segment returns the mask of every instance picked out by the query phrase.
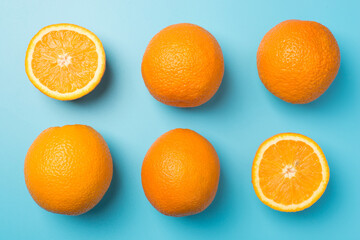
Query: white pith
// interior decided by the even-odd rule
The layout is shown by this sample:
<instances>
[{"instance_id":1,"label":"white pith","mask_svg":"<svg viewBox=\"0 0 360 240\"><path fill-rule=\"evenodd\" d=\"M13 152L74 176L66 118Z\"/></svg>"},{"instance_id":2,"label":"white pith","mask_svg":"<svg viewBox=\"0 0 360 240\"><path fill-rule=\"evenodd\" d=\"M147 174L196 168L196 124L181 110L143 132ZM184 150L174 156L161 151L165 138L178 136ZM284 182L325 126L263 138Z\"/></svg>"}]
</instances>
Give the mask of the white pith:
<instances>
[{"instance_id":1,"label":"white pith","mask_svg":"<svg viewBox=\"0 0 360 240\"><path fill-rule=\"evenodd\" d=\"M65 67L63 66L67 67L71 62L71 58L72 58L68 53L64 53L64 54L59 55L57 60L57 64L61 67Z\"/></svg>"},{"instance_id":2,"label":"white pith","mask_svg":"<svg viewBox=\"0 0 360 240\"><path fill-rule=\"evenodd\" d=\"M296 174L296 167L293 165L287 165L283 168L282 172L285 178L291 178L295 176Z\"/></svg>"}]
</instances>

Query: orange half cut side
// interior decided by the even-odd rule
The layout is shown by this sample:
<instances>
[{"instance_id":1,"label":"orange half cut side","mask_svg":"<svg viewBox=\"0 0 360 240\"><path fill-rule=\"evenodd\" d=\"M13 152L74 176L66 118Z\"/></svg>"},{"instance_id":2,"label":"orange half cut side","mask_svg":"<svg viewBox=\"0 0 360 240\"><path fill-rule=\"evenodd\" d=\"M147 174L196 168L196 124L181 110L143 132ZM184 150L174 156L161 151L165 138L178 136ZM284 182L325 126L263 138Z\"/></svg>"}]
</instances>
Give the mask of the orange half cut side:
<instances>
[{"instance_id":1,"label":"orange half cut side","mask_svg":"<svg viewBox=\"0 0 360 240\"><path fill-rule=\"evenodd\" d=\"M288 212L293 212L300 211L313 205L323 194L327 186L329 179L329 168L325 157L321 149L315 141L303 135L292 133L283 133L274 136L262 143L257 152L253 163L252 172L252 181L256 194L263 203L276 210Z\"/></svg>"},{"instance_id":2,"label":"orange half cut side","mask_svg":"<svg viewBox=\"0 0 360 240\"><path fill-rule=\"evenodd\" d=\"M79 98L91 92L100 82L105 70L105 53L101 42L95 34L84 28L73 24L54 24L46 27L40 30L31 40L26 53L25 67L27 75L35 87L48 96L60 100L71 100Z\"/></svg>"}]
</instances>

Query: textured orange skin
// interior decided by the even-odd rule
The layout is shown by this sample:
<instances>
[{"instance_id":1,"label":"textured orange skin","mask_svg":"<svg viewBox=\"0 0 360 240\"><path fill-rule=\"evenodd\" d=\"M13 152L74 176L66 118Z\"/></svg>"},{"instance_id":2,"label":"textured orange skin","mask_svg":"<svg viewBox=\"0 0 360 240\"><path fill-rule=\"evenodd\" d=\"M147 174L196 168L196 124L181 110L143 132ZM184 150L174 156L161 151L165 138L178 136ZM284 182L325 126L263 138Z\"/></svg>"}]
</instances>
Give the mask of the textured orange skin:
<instances>
[{"instance_id":1,"label":"textured orange skin","mask_svg":"<svg viewBox=\"0 0 360 240\"><path fill-rule=\"evenodd\" d=\"M268 32L261 41L257 54L257 62L258 72L261 80L267 89L276 96L287 102L297 104L304 104L313 101L322 95L329 87L337 75L340 65L340 51L336 40L329 29L319 23L311 21L291 20L287 20L277 25Z\"/></svg>"},{"instance_id":2,"label":"textured orange skin","mask_svg":"<svg viewBox=\"0 0 360 240\"><path fill-rule=\"evenodd\" d=\"M146 196L150 203L160 212L166 215L178 217L196 214L207 208L213 200L217 191L220 173L220 163L216 152L212 145L203 137L194 131L187 129L174 129L160 136L153 144L148 151L143 162L141 175L143 188Z\"/></svg>"},{"instance_id":3,"label":"textured orange skin","mask_svg":"<svg viewBox=\"0 0 360 240\"><path fill-rule=\"evenodd\" d=\"M61 127L55 127L44 130L35 140L29 149L25 159L25 164L24 169L26 185L32 197L38 205L50 212L68 215L80 215L90 210L100 201L107 190L111 182L113 170L112 158L108 147L105 141L101 135L91 127L83 125L68 125Z\"/></svg>"},{"instance_id":4,"label":"textured orange skin","mask_svg":"<svg viewBox=\"0 0 360 240\"><path fill-rule=\"evenodd\" d=\"M214 37L206 30L194 24L182 23L166 27L154 36L147 47L143 57L142 66L142 75L146 86L153 97L159 101L165 104L178 107L195 107L203 104L213 97L221 84L224 72L224 64L223 55L220 46Z\"/></svg>"}]
</instances>

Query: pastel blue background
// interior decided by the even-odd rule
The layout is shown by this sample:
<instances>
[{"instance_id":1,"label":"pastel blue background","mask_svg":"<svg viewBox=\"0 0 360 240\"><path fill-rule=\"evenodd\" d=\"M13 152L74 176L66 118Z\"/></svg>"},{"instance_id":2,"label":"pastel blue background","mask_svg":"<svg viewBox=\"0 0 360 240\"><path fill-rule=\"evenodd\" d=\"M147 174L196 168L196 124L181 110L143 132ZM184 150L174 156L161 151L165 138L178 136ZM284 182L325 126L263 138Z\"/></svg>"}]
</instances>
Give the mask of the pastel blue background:
<instances>
[{"instance_id":1,"label":"pastel blue background","mask_svg":"<svg viewBox=\"0 0 360 240\"><path fill-rule=\"evenodd\" d=\"M66 0L36 1L0 0L0 7L0 124L0 239L251 239L359 239L360 190L359 131L360 107L360 70L359 59L360 53L359 2L320 0L295 1L263 0L232 1L188 0L175 1L159 0L143 1L122 0L84 1ZM114 160L114 177L109 190L99 205L85 215L74 217L49 213L37 206L30 196L24 183L23 168L24 158L31 143L41 131L49 127L76 123L91 125L102 134L108 143ZM225 61L225 75L219 91L211 101L201 107L190 109L181 109L163 105L151 97L143 83L140 67L144 51L149 41L158 31L167 26L178 22L191 22L204 27L216 37L222 48ZM258 77L256 65L256 52L263 35L276 24L287 19L315 20L327 26L333 33L339 44L341 52L341 66L337 78L325 94L315 102L305 105L291 105L276 98L265 89ZM190 217L174 218L161 215L149 204L142 190L140 173L143 157L154 140L168 130L179 127L193 129L207 138L217 150L221 163L221 177L218 193L212 205L203 213ZM107 69L102 82L91 94L79 100L68 102L54 100L42 94L29 82L24 69L24 57L30 39L45 25L66 22L81 25L96 33L103 43L107 57ZM260 202L254 192L251 182L251 166L254 155L261 142L279 132L298 132L313 138L322 148L327 157L331 172L330 182L324 196L309 209L296 213L283 213L272 210Z\"/></svg>"}]
</instances>

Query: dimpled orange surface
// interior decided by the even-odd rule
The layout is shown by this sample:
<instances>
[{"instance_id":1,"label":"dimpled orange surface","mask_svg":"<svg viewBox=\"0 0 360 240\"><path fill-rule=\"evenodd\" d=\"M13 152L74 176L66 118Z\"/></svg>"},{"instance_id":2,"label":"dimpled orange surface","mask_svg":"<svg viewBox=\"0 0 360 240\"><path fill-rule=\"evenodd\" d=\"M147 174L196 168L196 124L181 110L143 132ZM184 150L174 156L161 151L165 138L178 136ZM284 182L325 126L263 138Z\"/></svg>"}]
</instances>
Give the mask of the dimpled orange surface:
<instances>
[{"instance_id":1,"label":"dimpled orange surface","mask_svg":"<svg viewBox=\"0 0 360 240\"><path fill-rule=\"evenodd\" d=\"M222 51L216 39L206 30L196 25L192 24L183 23L169 26L162 30L154 36L147 47L143 57L142 66L142 76L147 87L152 96L159 101L168 105L180 107L195 107L203 104L209 100L216 92L221 84L224 72L224 63Z\"/></svg>"},{"instance_id":2,"label":"dimpled orange surface","mask_svg":"<svg viewBox=\"0 0 360 240\"><path fill-rule=\"evenodd\" d=\"M97 204L102 198L109 186L112 178L113 168L111 154L105 141L99 133L89 126L81 125L66 125L68 126L50 128L42 132L35 140L29 149L26 156L24 169L26 185L33 199L43 208L51 212L69 215L78 215L87 212Z\"/></svg>"},{"instance_id":3,"label":"dimpled orange surface","mask_svg":"<svg viewBox=\"0 0 360 240\"><path fill-rule=\"evenodd\" d=\"M143 162L141 175L143 188L146 196L150 202L157 210L166 215L179 217L199 213L208 207L213 200L216 194L218 186L220 171L220 166L217 154L210 142L194 131L187 129L174 129L160 136L153 144L148 151Z\"/></svg>"},{"instance_id":4,"label":"dimpled orange surface","mask_svg":"<svg viewBox=\"0 0 360 240\"><path fill-rule=\"evenodd\" d=\"M311 102L318 98L326 91L337 75L340 65L340 51L336 40L329 29L319 23L311 21L291 20L287 20L277 25L268 32L261 41L257 54L257 62L258 72L261 80L267 89L276 96L285 101L296 104L302 104Z\"/></svg>"},{"instance_id":5,"label":"dimpled orange surface","mask_svg":"<svg viewBox=\"0 0 360 240\"><path fill-rule=\"evenodd\" d=\"M319 199L325 190L329 179L329 168L325 157L320 147L311 139L300 134L288 133L282 133L274 136L264 142L257 151L253 166L252 178L255 191L262 202L275 209L282 211L299 211L309 207Z\"/></svg>"}]
</instances>

